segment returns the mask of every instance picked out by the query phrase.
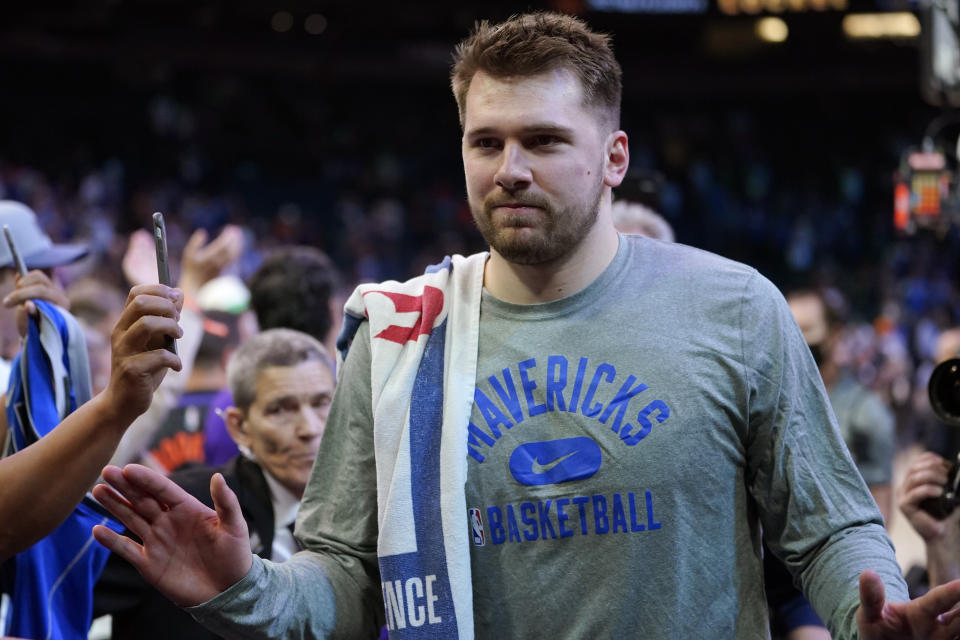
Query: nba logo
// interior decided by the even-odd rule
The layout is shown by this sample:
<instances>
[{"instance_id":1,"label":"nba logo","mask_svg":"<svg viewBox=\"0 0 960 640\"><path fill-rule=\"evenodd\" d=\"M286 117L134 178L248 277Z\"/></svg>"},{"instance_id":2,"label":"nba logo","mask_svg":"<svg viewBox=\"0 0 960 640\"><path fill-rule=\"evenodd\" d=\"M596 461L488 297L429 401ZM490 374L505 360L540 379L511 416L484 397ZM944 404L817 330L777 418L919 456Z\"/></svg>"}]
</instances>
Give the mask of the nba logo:
<instances>
[{"instance_id":1,"label":"nba logo","mask_svg":"<svg viewBox=\"0 0 960 640\"><path fill-rule=\"evenodd\" d=\"M469 509L472 532L472 538L474 546L485 546L485 535L480 510L475 508Z\"/></svg>"}]
</instances>

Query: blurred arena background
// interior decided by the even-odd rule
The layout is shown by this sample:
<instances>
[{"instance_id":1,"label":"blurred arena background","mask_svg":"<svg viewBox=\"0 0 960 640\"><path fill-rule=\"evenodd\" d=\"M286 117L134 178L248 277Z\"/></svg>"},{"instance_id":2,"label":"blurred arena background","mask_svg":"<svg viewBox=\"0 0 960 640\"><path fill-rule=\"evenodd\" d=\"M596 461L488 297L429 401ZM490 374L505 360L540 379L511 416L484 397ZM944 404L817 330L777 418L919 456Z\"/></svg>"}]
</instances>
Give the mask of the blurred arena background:
<instances>
[{"instance_id":1,"label":"blurred arena background","mask_svg":"<svg viewBox=\"0 0 960 640\"><path fill-rule=\"evenodd\" d=\"M495 20L526 9L555 9L581 15L596 28L611 33L624 71L623 127L631 136L632 170L618 196L649 203L663 214L676 230L677 239L754 265L784 289L811 284L834 286L848 297L853 321L847 353L863 381L882 392L897 412L907 441L927 418L923 396L936 336L960 321L958 232L950 217L955 185L957 122L950 86L933 86L927 4L906 0L561 0L524 4L508 2L405 3L281 0L267 2L90 0L86 2L12 2L0 7L0 196L29 202L55 239L85 239L95 246L94 255L65 277L91 274L120 283L118 263L130 231L147 226L153 210L166 213L173 254L191 229L239 222L248 230L248 250L237 271L245 277L269 247L290 242L313 244L329 253L352 282L408 277L445 254L483 248L465 204L455 106L446 84L451 48L480 17ZM926 136L944 155L941 215L912 234L894 227L895 175ZM956 59L948 28L938 50L948 72ZM850 16L874 14L858 27Z\"/></svg>"}]
</instances>

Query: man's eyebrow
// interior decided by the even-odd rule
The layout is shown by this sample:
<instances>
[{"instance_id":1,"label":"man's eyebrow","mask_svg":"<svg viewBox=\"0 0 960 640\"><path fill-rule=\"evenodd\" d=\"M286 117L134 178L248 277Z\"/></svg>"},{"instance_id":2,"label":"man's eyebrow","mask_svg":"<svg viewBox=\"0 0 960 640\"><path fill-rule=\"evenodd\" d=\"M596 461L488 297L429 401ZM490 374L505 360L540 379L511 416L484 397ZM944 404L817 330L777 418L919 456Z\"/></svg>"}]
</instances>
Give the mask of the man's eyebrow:
<instances>
[{"instance_id":1,"label":"man's eyebrow","mask_svg":"<svg viewBox=\"0 0 960 640\"><path fill-rule=\"evenodd\" d=\"M574 132L572 128L552 122L543 122L541 123L535 123L525 126L520 129L521 133L526 135L533 134L555 134L559 135L572 136ZM500 130L494 127L480 127L466 132L466 137L475 137L485 135L490 135L500 133Z\"/></svg>"}]
</instances>

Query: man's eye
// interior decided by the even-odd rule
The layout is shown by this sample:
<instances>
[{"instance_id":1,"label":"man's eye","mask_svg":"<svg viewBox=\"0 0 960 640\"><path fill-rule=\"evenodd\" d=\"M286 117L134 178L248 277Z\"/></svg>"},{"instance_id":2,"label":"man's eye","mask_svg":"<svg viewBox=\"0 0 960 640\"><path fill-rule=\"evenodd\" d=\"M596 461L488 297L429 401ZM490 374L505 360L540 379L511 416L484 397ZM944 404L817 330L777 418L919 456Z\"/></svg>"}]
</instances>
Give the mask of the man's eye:
<instances>
[{"instance_id":1,"label":"man's eye","mask_svg":"<svg viewBox=\"0 0 960 640\"><path fill-rule=\"evenodd\" d=\"M556 136L543 134L544 135L538 135L533 137L533 142L535 146L550 146L559 143L560 139Z\"/></svg>"},{"instance_id":2,"label":"man's eye","mask_svg":"<svg viewBox=\"0 0 960 640\"><path fill-rule=\"evenodd\" d=\"M497 140L493 138L481 138L476 140L474 144L476 147L488 149L497 148L499 144Z\"/></svg>"}]
</instances>

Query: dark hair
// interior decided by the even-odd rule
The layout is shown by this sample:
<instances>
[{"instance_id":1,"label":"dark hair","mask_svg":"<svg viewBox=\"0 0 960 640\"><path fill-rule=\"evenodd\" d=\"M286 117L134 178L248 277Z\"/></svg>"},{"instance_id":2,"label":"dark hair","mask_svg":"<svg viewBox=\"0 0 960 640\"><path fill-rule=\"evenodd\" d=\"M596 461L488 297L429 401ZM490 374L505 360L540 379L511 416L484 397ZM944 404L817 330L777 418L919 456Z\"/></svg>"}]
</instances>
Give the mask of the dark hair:
<instances>
[{"instance_id":1,"label":"dark hair","mask_svg":"<svg viewBox=\"0 0 960 640\"><path fill-rule=\"evenodd\" d=\"M248 285L251 296L250 303L262 330L274 328L290 328L309 334L323 342L332 325L329 301L339 286L339 275L334 265L327 255L315 248L304 246L291 246L278 249L270 253L250 279Z\"/></svg>"},{"instance_id":2,"label":"dark hair","mask_svg":"<svg viewBox=\"0 0 960 640\"><path fill-rule=\"evenodd\" d=\"M593 32L583 21L568 15L549 12L538 12L513 16L503 23L492 25L487 21L477 21L472 33L456 47L451 75L451 86L458 105L461 127L465 120L466 96L472 79L478 70L496 77L530 76L560 68L569 69L577 75L583 87L585 104L601 110L613 130L619 127L621 92L621 69L613 54L609 35Z\"/></svg>"},{"instance_id":3,"label":"dark hair","mask_svg":"<svg viewBox=\"0 0 960 640\"><path fill-rule=\"evenodd\" d=\"M239 317L235 314L223 311L203 311L203 334L195 358L195 368L214 367L221 367L224 363L224 356L237 347L240 342L239 329Z\"/></svg>"}]
</instances>

